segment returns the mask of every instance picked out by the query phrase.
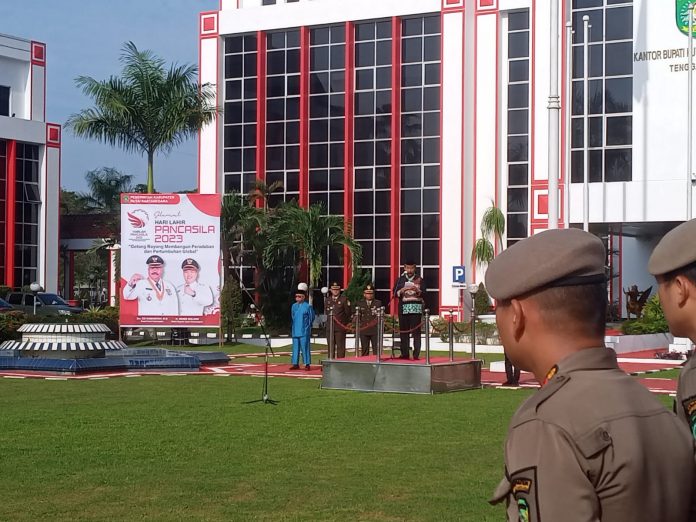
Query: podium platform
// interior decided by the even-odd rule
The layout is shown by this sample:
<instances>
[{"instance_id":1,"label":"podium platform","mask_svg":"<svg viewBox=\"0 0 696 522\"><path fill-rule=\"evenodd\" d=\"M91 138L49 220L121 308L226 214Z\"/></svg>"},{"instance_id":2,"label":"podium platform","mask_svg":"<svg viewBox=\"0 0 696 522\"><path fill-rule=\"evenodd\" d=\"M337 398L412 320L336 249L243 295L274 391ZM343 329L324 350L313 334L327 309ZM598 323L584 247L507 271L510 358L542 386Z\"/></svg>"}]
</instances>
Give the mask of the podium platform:
<instances>
[{"instance_id":1,"label":"podium platform","mask_svg":"<svg viewBox=\"0 0 696 522\"><path fill-rule=\"evenodd\" d=\"M432 357L428 365L423 358L418 361L386 358L378 362L375 355L365 357L352 357L322 361L322 381L321 388L328 389L425 394L441 393L481 388L481 371L482 361L478 359L456 359L452 362L446 357Z\"/></svg>"}]
</instances>

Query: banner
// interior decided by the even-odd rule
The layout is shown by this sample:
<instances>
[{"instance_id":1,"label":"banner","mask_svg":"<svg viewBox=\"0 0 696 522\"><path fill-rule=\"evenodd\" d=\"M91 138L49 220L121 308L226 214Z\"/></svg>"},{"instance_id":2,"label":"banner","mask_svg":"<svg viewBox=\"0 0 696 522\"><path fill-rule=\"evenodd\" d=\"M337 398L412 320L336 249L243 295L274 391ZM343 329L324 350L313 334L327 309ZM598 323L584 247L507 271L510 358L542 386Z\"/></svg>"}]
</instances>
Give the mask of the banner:
<instances>
[{"instance_id":1,"label":"banner","mask_svg":"<svg viewBox=\"0 0 696 522\"><path fill-rule=\"evenodd\" d=\"M120 326L170 326L175 327L198 326L220 327L220 195L196 194L121 194L121 255Z\"/></svg>"}]
</instances>

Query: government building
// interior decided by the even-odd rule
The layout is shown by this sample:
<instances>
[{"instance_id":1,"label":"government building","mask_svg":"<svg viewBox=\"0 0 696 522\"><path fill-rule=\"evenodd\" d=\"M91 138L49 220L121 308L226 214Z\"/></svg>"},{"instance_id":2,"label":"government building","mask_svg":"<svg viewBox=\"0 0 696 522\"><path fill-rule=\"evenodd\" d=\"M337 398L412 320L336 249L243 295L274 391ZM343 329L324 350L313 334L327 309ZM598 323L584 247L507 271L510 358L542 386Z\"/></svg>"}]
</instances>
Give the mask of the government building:
<instances>
[{"instance_id":1,"label":"government building","mask_svg":"<svg viewBox=\"0 0 696 522\"><path fill-rule=\"evenodd\" d=\"M61 125L46 122L46 70L47 50L45 44L0 34L0 285L16 288L38 282L46 291L57 292L58 286L60 173L61 149Z\"/></svg>"},{"instance_id":2,"label":"government building","mask_svg":"<svg viewBox=\"0 0 696 522\"><path fill-rule=\"evenodd\" d=\"M372 271L379 298L385 302L406 258L416 261L429 287L428 304L433 313L460 309L462 296L453 282L453 268L466 266L466 282L482 282L485 267L472 266L471 258L483 215L492 205L501 209L507 221L502 248L549 227L549 171L559 172L558 227L586 226L607 242L611 301L617 310L624 311L624 289L636 283L641 290L655 283L645 269L651 249L665 232L688 217L691 205L691 178L687 175L688 15L683 1L566 0L558 2L557 39L552 39L551 2L536 0L221 0L218 11L200 13L200 82L216 85L218 104L225 112L200 134L199 183L200 192L247 192L256 180L284 184L271 203L295 198L302 207L322 202L329 213L344 215L363 248L363 266ZM347 284L352 269L332 252L322 280ZM560 102L558 134L550 132L549 111L552 78L557 77ZM589 17L586 68L583 17ZM549 148L557 148L557 166L550 165ZM252 287L252 272L243 275Z\"/></svg>"}]
</instances>

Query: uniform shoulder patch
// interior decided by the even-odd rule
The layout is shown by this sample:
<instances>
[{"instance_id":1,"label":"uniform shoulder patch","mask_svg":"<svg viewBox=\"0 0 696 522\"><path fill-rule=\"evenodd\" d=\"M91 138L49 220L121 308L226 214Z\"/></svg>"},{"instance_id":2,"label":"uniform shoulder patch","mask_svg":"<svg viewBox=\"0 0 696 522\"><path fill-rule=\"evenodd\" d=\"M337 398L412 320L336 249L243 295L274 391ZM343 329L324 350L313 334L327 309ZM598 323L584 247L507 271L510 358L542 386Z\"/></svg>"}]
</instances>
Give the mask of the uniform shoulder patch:
<instances>
[{"instance_id":1,"label":"uniform shoulder patch","mask_svg":"<svg viewBox=\"0 0 696 522\"><path fill-rule=\"evenodd\" d=\"M687 398L682 401L682 405L691 429L692 434L696 439L696 396L692 396Z\"/></svg>"},{"instance_id":2,"label":"uniform shoulder patch","mask_svg":"<svg viewBox=\"0 0 696 522\"><path fill-rule=\"evenodd\" d=\"M528 522L533 521L540 522L541 518L538 507L537 476L537 468L535 466L516 471L510 475L510 493L513 498L518 510L519 522Z\"/></svg>"}]
</instances>

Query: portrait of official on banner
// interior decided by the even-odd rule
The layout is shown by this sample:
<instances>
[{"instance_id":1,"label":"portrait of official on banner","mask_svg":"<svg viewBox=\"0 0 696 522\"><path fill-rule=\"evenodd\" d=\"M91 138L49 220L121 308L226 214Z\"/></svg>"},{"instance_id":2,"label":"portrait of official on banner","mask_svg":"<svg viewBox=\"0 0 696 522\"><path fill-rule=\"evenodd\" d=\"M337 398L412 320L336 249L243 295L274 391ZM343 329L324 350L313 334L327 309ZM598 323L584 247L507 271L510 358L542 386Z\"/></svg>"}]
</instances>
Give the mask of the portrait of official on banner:
<instances>
[{"instance_id":1,"label":"portrait of official on banner","mask_svg":"<svg viewBox=\"0 0 696 522\"><path fill-rule=\"evenodd\" d=\"M121 275L120 326L220 326L220 195L184 194L121 194Z\"/></svg>"}]
</instances>

